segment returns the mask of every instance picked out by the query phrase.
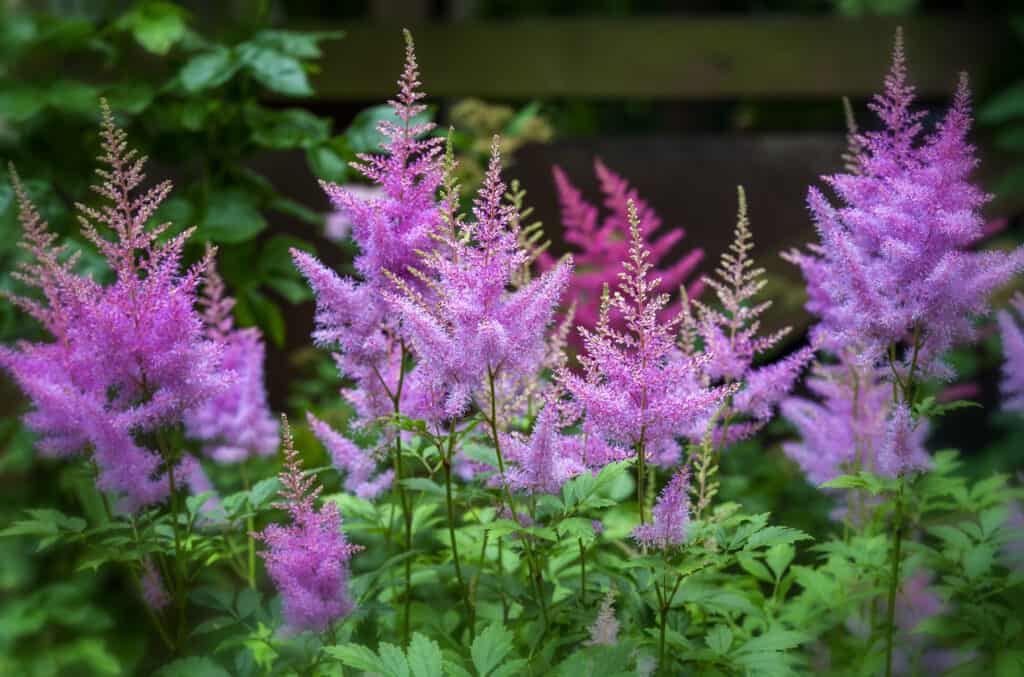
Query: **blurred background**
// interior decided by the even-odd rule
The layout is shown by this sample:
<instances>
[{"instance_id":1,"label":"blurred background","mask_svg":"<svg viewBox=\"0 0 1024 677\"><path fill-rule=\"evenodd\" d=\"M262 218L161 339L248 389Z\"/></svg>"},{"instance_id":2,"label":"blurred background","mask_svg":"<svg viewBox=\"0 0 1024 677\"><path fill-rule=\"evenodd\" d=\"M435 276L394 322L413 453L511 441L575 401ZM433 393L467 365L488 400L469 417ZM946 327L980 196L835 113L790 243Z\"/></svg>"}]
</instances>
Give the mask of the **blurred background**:
<instances>
[{"instance_id":1,"label":"blurred background","mask_svg":"<svg viewBox=\"0 0 1024 677\"><path fill-rule=\"evenodd\" d=\"M1014 2L955 0L437 0L138 2L0 0L0 160L14 163L51 227L75 239L74 202L89 199L100 98L105 96L133 143L151 157L150 180L172 178L177 188L157 218L198 228L189 255L197 258L205 241L219 244L221 269L237 299L236 320L260 327L267 339L269 392L276 411L338 410L337 376L329 357L311 347L312 298L287 257L288 247L307 248L345 272L355 250L316 181L361 182L348 163L380 142L374 125L385 116L403 60L402 26L413 30L431 116L443 131L452 125L463 181L471 188L481 175L492 135L500 132L508 176L520 180L556 254L566 251L552 167L557 164L592 203L602 203L595 158L629 182L671 228L687 231L666 261L700 247L705 255L701 270L708 271L733 236L736 184L747 189L759 263L768 269L774 307L767 324L794 326L788 351L803 340L808 321L800 277L778 254L815 237L804 203L807 187L843 166L847 129L844 96L861 128L873 125L865 104L881 86L898 25L905 34L911 80L932 116L940 114L962 70L969 72L978 108L979 180L996 196L989 209L991 237L985 246L1008 246L1024 239L1024 16ZM99 637L118 620L95 602L97 581L62 582L60 563L26 552L24 543L0 540L0 664L24 674L108 673L139 647L126 634L110 642ZM980 344L959 349L953 359L961 375L958 393L986 405L949 416L938 427L930 448L963 447L973 474L1022 468L1024 436L1020 421L998 412L999 340L987 324ZM39 460L17 418L25 406L5 376L0 380L0 523L30 506L74 504L92 489L83 469ZM726 460L724 493L759 508L793 512L797 522L812 492L791 503L800 477L770 446L790 431L780 422L764 446L742 448ZM0 289L12 289L18 230L12 192L6 179L0 185ZM1 303L0 334L4 342L38 336L41 329L6 303ZM96 256L84 249L83 264L104 275Z\"/></svg>"}]
</instances>

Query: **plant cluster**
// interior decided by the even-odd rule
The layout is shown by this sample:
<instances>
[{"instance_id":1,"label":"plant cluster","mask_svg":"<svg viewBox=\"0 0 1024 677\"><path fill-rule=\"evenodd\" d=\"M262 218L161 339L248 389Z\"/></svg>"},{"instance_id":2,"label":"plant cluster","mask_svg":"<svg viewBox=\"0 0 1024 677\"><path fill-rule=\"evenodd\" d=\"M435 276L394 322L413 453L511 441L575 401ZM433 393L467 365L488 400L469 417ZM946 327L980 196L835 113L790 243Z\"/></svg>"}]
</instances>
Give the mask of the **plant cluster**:
<instances>
[{"instance_id":1,"label":"plant cluster","mask_svg":"<svg viewBox=\"0 0 1024 677\"><path fill-rule=\"evenodd\" d=\"M975 340L975 319L989 312L991 294L1024 268L1024 251L977 251L986 194L969 181L977 159L967 137L972 117L965 77L943 119L928 133L914 104L899 36L884 90L872 103L882 127L853 137L849 167L808 194L821 242L787 255L807 277L809 311L819 319L810 345L779 354L788 330L764 331L764 271L755 265L747 199L740 188L734 241L715 270L672 299L669 291L688 277L699 253L669 265L662 255L681 235L676 231L650 242L660 222L625 182L598 163L612 215L599 226L595 210L556 172L573 232L600 234L575 257L543 254L521 190L504 183L498 137L473 198L463 198L452 137L438 136L426 110L412 37L406 32L406 59L390 114L379 119L380 153L362 152L353 166L374 187L370 193L324 180L322 188L347 219L357 250L353 275L340 274L300 247L289 253L317 300L313 342L333 353L350 416L306 411L306 427L326 450L329 465L310 468L286 416L279 427L262 386L263 342L258 330L236 328L214 248L190 268L181 259L192 230L175 231L159 217L170 184L143 189L143 165L103 103L98 206L78 205L82 231L109 272L94 278L48 228L14 174L26 259L15 277L39 293L7 296L37 321L47 336L2 348L0 362L32 403L25 420L42 454L79 458L93 482L82 489L84 517L38 508L1 532L69 552L79 572L119 570L129 576L164 665L136 658L135 668L165 675L347 674L345 670L396 677L681 674L1016 674L1022 668L1020 492L1004 474L970 482L958 471L957 452L927 450L929 422L970 403L937 400L929 381L952 373L943 359L953 345ZM793 424L784 451L832 505L831 526L813 535L726 498L728 461L777 423L779 413ZM1006 408L1020 409L1024 349L1019 319L1004 311ZM615 258L615 275L600 269L598 304L579 328L580 352L569 351L569 330L594 299L571 299L576 265L605 266ZM247 468L281 439L283 471L251 483ZM243 483L213 482L232 468ZM92 668L112 658L100 644ZM804 395L796 388L814 361Z\"/></svg>"}]
</instances>

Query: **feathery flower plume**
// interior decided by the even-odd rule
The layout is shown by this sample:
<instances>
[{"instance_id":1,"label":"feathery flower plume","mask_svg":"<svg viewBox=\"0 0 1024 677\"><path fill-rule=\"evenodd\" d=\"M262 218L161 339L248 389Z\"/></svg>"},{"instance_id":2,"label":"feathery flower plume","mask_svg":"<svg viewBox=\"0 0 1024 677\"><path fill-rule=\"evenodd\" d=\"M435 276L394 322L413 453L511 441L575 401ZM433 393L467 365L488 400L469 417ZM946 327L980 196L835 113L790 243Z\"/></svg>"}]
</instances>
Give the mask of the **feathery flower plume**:
<instances>
[{"instance_id":1,"label":"feathery flower plume","mask_svg":"<svg viewBox=\"0 0 1024 677\"><path fill-rule=\"evenodd\" d=\"M101 163L107 168L96 170L101 180L93 189L108 202L98 209L77 204L83 234L103 255L116 277L108 286L73 272L74 257L64 259L64 250L33 208L13 171L25 247L36 259L20 269L19 279L41 290L43 301L15 296L11 300L39 320L53 336L53 342L22 342L14 348L0 348L0 360L35 406L25 419L27 427L39 434L41 452L62 457L90 449L98 470L97 487L121 495L123 509L131 510L163 500L170 490L160 453L141 444L142 436L181 423L184 413L219 393L234 376L220 367L221 346L204 335L202 319L194 306L203 266L180 273L182 251L191 229L162 242L158 239L171 224L146 225L171 188L167 181L138 194L146 159L127 147L126 134L115 126L110 109L102 102Z\"/></svg>"},{"instance_id":2,"label":"feathery flower plume","mask_svg":"<svg viewBox=\"0 0 1024 677\"><path fill-rule=\"evenodd\" d=\"M240 462L253 455L266 456L275 453L278 443L278 425L270 411L264 381L265 346L258 328L235 328L231 312L235 300L227 295L225 285L215 266L213 249L208 244L207 253L206 281L200 303L205 308L204 317L208 338L222 346L222 369L235 373L235 379L229 387L185 414L186 431L190 437L204 441L204 451L210 458L223 463Z\"/></svg>"},{"instance_id":3,"label":"feathery flower plume","mask_svg":"<svg viewBox=\"0 0 1024 677\"><path fill-rule=\"evenodd\" d=\"M801 268L809 288L808 310L822 318L816 334L824 347L836 352L850 345L862 346L867 360L879 358L892 344L908 344L907 362L915 352L921 373L949 374L938 360L953 343L973 338L972 316L988 312L988 295L1024 266L1024 247L1011 252L971 250L985 234L981 208L991 198L968 180L978 163L974 147L966 140L971 124L970 97L966 76L962 76L950 108L931 134L923 135L923 112L913 110L914 88L908 83L901 34L897 34L892 66L886 78L884 91L870 106L882 122L881 130L858 135L857 171L823 177L838 199L835 206L816 187L809 190L808 202L822 242L805 253L792 251L786 257Z\"/></svg>"},{"instance_id":4,"label":"feathery flower plume","mask_svg":"<svg viewBox=\"0 0 1024 677\"><path fill-rule=\"evenodd\" d=\"M834 365L817 367L815 376L807 380L807 387L817 396L818 401L793 396L781 404L782 415L798 428L801 440L783 444L783 451L798 463L810 482L820 484L849 471L864 469L880 474L892 475L904 467L925 467L929 461L924 445L928 430L925 423L914 429L908 428L905 409L893 405L892 386L883 370L861 364L851 352L844 352L842 362Z\"/></svg>"},{"instance_id":5,"label":"feathery flower plume","mask_svg":"<svg viewBox=\"0 0 1024 677\"><path fill-rule=\"evenodd\" d=\"M610 588L604 597L596 619L589 629L589 638L582 643L586 646L615 646L618 642L618 634L620 625L615 615L614 603L615 599L615 588Z\"/></svg>"},{"instance_id":6,"label":"feathery flower plume","mask_svg":"<svg viewBox=\"0 0 1024 677\"><path fill-rule=\"evenodd\" d=\"M148 607L155 611L159 611L166 607L170 600L168 596L160 574L154 564L153 559L149 557L143 560L140 582L143 600Z\"/></svg>"},{"instance_id":7,"label":"feathery flower plume","mask_svg":"<svg viewBox=\"0 0 1024 677\"><path fill-rule=\"evenodd\" d=\"M663 489L656 502L652 512L653 520L651 524L641 525L635 528L632 535L635 540L648 547L664 549L685 543L690 517L689 486L690 482L689 466L684 464L679 468L670 481Z\"/></svg>"},{"instance_id":8,"label":"feathery flower plume","mask_svg":"<svg viewBox=\"0 0 1024 677\"><path fill-rule=\"evenodd\" d=\"M1010 411L1024 412L1024 331L1021 326L1014 318L1010 311L1004 310L997 315L1002 338L1005 359L1002 369L1001 391L1004 399L1003 408ZM1019 316L1024 317L1024 294L1018 292L1012 300L1012 304Z\"/></svg>"},{"instance_id":9,"label":"feathery flower plume","mask_svg":"<svg viewBox=\"0 0 1024 677\"><path fill-rule=\"evenodd\" d=\"M282 414L283 447L285 458L284 469L279 476L283 487L280 492L282 500L273 506L288 511L292 523L286 526L271 524L255 536L269 547L261 554L266 563L267 571L283 598L283 613L288 629L293 632L308 630L322 632L334 621L350 613L354 608L348 592L349 562L353 554L363 548L348 542L342 530L341 516L335 503L327 502L318 510L313 506L322 489L314 475L304 474L299 453L295 448L287 418Z\"/></svg>"},{"instance_id":10,"label":"feathery flower plume","mask_svg":"<svg viewBox=\"0 0 1024 677\"><path fill-rule=\"evenodd\" d=\"M745 193L742 187L737 187L738 211L734 237L728 251L723 253L716 273L718 278L704 277L703 283L714 290L722 308L718 310L696 300L692 302L697 311L697 318L690 316L689 304L684 304L684 330L694 336L687 343L692 346L698 336L702 339L704 351L709 357L702 370L707 384L743 384L719 418L724 422L717 424L715 433L725 445L751 435L769 422L778 403L790 393L796 380L813 357L813 348L806 347L774 363L756 368L752 365L756 357L778 344L790 331L789 326L772 334L760 335L760 315L771 306L771 301L752 302L766 284L763 268L755 268L750 253L753 248ZM705 434L709 420L700 420L691 432L691 439L700 440Z\"/></svg>"},{"instance_id":11,"label":"feathery flower plume","mask_svg":"<svg viewBox=\"0 0 1024 677\"><path fill-rule=\"evenodd\" d=\"M707 388L699 383L699 377L708 356L685 356L676 346L676 335L681 319L679 315L662 323L658 316L668 303L668 293L653 294L659 285L658 279L649 279L652 268L640 228L640 218L635 206L630 202L631 241L628 260L624 260L618 290L613 294L606 289L603 296L600 315L595 329L580 328L586 352L579 358L585 372L581 377L563 368L558 373L559 383L573 398L583 412L585 430L614 445L637 449L659 449L666 446L678 449L675 438L691 430L696 422L710 415L736 387L730 385ZM624 331L612 327L612 311L622 320Z\"/></svg>"},{"instance_id":12,"label":"feathery flower plume","mask_svg":"<svg viewBox=\"0 0 1024 677\"><path fill-rule=\"evenodd\" d=\"M317 418L311 413L307 412L307 420L316 437L324 444L335 467L346 474L344 485L345 489L363 499L371 500L390 487L394 473L391 469L375 475L377 464L373 457L350 440L337 432L325 422Z\"/></svg>"},{"instance_id":13,"label":"feathery flower plume","mask_svg":"<svg viewBox=\"0 0 1024 677\"><path fill-rule=\"evenodd\" d=\"M435 233L436 247L423 254L416 275L434 294L429 300L396 276L397 293L388 294L388 301L401 318L403 335L407 337L418 360L418 387L433 394L437 409L431 418L446 419L460 415L483 384L504 375L515 378L536 373L546 355L546 332L572 269L571 258L562 262L551 271L517 289L512 289L513 280L529 255L519 239L519 223L514 206L504 203L505 185L500 178L501 160L495 137L488 170L473 206L473 221L467 222L455 214L458 187L450 179L443 200L445 211L442 227ZM455 164L449 149L446 173L450 176Z\"/></svg>"},{"instance_id":14,"label":"feathery flower plume","mask_svg":"<svg viewBox=\"0 0 1024 677\"><path fill-rule=\"evenodd\" d=\"M674 228L657 237L662 225L661 219L626 180L611 170L599 159L595 159L594 166L604 198L605 216L599 220L599 209L586 200L560 167L554 166L552 170L561 205L565 241L576 249L574 255L578 269L570 284L568 295L577 306L577 321L580 326L593 330L597 325L600 313L600 301L604 285L615 285L620 262L628 257L630 227L628 203L633 200L639 219L639 229L647 247L654 273L661 281L654 291L667 293L679 288L694 271L704 256L702 250L696 249L690 251L671 264L666 263L667 256L686 233L682 228ZM540 253L537 259L539 268L544 271L553 268L558 261L546 251ZM701 293L702 285L699 280L688 283L686 291L691 298ZM674 306L662 309L661 320L669 317L679 309Z\"/></svg>"},{"instance_id":15,"label":"feathery flower plume","mask_svg":"<svg viewBox=\"0 0 1024 677\"><path fill-rule=\"evenodd\" d=\"M512 489L541 493L557 494L566 481L586 471L587 467L580 458L580 435L567 436L560 433L560 418L557 403L549 401L537 417L532 433L527 441L517 434L508 434L502 444L507 462L511 464L506 470L505 480Z\"/></svg>"}]
</instances>

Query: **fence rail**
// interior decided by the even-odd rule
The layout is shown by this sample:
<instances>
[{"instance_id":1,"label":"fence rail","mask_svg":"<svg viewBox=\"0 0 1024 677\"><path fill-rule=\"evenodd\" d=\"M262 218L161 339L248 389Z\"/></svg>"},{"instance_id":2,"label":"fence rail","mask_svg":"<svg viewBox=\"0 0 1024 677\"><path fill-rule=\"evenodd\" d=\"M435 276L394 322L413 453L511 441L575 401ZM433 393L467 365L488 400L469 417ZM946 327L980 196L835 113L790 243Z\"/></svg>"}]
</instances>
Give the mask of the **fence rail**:
<instances>
[{"instance_id":1,"label":"fence rail","mask_svg":"<svg viewBox=\"0 0 1024 677\"><path fill-rule=\"evenodd\" d=\"M971 72L977 89L985 89L985 78L1002 50L1008 49L1009 31L989 18L951 15L929 15L898 20L791 17L678 18L607 20L552 19L503 22L471 22L411 25L427 88L435 96L475 96L512 99L566 97L670 99L775 98L832 98L842 95L861 97L876 91L888 60L896 26L903 25L913 79L924 96L945 95L952 89L959 71ZM392 95L402 59L401 38L397 25L360 23L325 26L346 31L345 39L325 44L325 57L315 83L319 97L329 100L376 99Z\"/></svg>"}]
</instances>

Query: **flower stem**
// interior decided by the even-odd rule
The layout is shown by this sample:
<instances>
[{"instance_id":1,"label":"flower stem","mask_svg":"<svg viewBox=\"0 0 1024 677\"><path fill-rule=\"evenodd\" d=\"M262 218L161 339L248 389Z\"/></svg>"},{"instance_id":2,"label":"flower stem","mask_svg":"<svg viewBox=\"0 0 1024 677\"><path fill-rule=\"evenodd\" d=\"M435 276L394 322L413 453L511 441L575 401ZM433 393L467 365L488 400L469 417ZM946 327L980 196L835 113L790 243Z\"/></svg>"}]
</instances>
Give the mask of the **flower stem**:
<instances>
[{"instance_id":1,"label":"flower stem","mask_svg":"<svg viewBox=\"0 0 1024 677\"><path fill-rule=\"evenodd\" d=\"M581 605L586 606L587 575L586 568L586 550L582 538L578 538L578 542L580 553L580 566L581 588Z\"/></svg>"},{"instance_id":2,"label":"flower stem","mask_svg":"<svg viewBox=\"0 0 1024 677\"><path fill-rule=\"evenodd\" d=\"M455 516L451 477L452 471L452 458L454 453L455 433L455 425L453 419L448 442L448 449L443 461L445 477L446 500L450 541L457 580L466 610L471 642L475 637L475 616L473 607L462 572L455 531Z\"/></svg>"},{"instance_id":3,"label":"flower stem","mask_svg":"<svg viewBox=\"0 0 1024 677\"><path fill-rule=\"evenodd\" d=\"M637 446L638 468L637 477L637 496L640 522L641 526L645 524L645 510L644 506L645 500L645 448L643 436L642 434L640 440Z\"/></svg>"},{"instance_id":4,"label":"flower stem","mask_svg":"<svg viewBox=\"0 0 1024 677\"><path fill-rule=\"evenodd\" d=\"M255 542L254 536L255 528L254 517L251 513L246 519L247 545L247 578L250 589L256 589L256 579L255 575L256 565ZM247 469L246 470L247 460L243 460L239 466L244 489L248 492L250 488Z\"/></svg>"},{"instance_id":5,"label":"flower stem","mask_svg":"<svg viewBox=\"0 0 1024 677\"><path fill-rule=\"evenodd\" d=\"M903 511L904 477L900 475L895 508L895 517L893 527L893 545L891 559L891 568L888 595L886 630L886 677L892 677L892 660L895 631L896 594L899 587L899 576L901 560L901 548L904 516Z\"/></svg>"}]
</instances>

